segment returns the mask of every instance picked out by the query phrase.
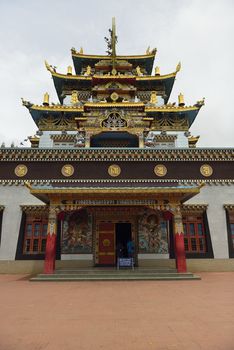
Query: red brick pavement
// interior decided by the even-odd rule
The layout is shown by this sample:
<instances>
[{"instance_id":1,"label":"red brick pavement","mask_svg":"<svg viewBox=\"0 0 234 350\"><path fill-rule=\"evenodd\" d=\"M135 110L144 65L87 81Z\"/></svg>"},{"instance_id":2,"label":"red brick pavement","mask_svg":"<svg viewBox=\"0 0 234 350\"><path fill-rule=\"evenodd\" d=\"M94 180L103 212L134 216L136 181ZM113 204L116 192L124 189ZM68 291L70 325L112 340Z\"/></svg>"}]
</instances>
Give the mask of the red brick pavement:
<instances>
[{"instance_id":1,"label":"red brick pavement","mask_svg":"<svg viewBox=\"0 0 234 350\"><path fill-rule=\"evenodd\" d=\"M92 350L96 349L153 350L234 350L234 272L226 273L201 273L202 281L132 282L42 282L32 283L18 275L0 275L0 350Z\"/></svg>"}]
</instances>

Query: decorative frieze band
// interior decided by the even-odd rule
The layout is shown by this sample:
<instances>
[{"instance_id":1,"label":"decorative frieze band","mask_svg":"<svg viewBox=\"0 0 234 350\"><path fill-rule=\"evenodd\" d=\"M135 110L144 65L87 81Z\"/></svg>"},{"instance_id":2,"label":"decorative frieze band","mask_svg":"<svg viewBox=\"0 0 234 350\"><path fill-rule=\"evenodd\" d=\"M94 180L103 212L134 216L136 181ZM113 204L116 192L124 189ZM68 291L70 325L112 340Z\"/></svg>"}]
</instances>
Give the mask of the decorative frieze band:
<instances>
[{"instance_id":1,"label":"decorative frieze band","mask_svg":"<svg viewBox=\"0 0 234 350\"><path fill-rule=\"evenodd\" d=\"M183 204L181 207L181 209L183 213L200 212L200 213L206 211L208 207L208 204Z\"/></svg>"},{"instance_id":2,"label":"decorative frieze band","mask_svg":"<svg viewBox=\"0 0 234 350\"><path fill-rule=\"evenodd\" d=\"M45 205L22 205L20 206L22 211L28 214L30 213L30 214L34 213L38 214L47 213L49 212L49 206Z\"/></svg>"},{"instance_id":3,"label":"decorative frieze band","mask_svg":"<svg viewBox=\"0 0 234 350\"><path fill-rule=\"evenodd\" d=\"M76 148L64 149L45 149L37 148L39 149L27 148L29 149L2 148L0 151L0 161L34 161L38 162L43 161L75 161L79 160L84 161L109 161L114 159L117 161L161 161L205 161L234 161L234 149L177 149L134 149L136 150L128 149L100 149L96 150L91 148L87 149L81 149L77 150Z\"/></svg>"},{"instance_id":4,"label":"decorative frieze band","mask_svg":"<svg viewBox=\"0 0 234 350\"><path fill-rule=\"evenodd\" d=\"M234 211L234 204L224 204L224 208L230 211Z\"/></svg>"},{"instance_id":5,"label":"decorative frieze band","mask_svg":"<svg viewBox=\"0 0 234 350\"><path fill-rule=\"evenodd\" d=\"M110 183L114 181L118 181L120 183L126 182L133 183L151 182L152 183L171 183L171 182L184 184L191 185L191 184L200 185L203 183L210 186L214 185L215 186L222 186L226 185L230 186L234 183L234 179L195 179L191 181L191 179L120 179L116 180L104 179L89 179L88 182L99 183ZM52 183L74 183L74 184L87 182L87 179L74 179L68 178L70 179L50 179L48 182L48 179L30 179L30 185L31 184L43 184L41 185ZM0 181L0 185L6 186L23 186L29 181L21 179L5 179Z\"/></svg>"}]
</instances>

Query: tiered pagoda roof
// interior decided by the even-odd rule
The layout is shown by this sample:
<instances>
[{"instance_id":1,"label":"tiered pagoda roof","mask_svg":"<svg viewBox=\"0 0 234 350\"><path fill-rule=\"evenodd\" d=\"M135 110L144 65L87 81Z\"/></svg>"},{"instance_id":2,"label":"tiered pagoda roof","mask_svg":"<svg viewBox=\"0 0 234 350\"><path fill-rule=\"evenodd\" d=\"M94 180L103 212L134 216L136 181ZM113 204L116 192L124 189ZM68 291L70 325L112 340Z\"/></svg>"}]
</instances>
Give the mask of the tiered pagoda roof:
<instances>
[{"instance_id":1,"label":"tiered pagoda roof","mask_svg":"<svg viewBox=\"0 0 234 350\"><path fill-rule=\"evenodd\" d=\"M72 57L76 74L71 73L73 68L69 65L67 74L58 73L55 68L45 62L47 70L51 73L60 104L49 103L49 97L46 93L43 105L36 105L23 100L23 104L28 108L34 121L40 130L76 130L80 128L99 129L109 112L119 115L120 125L122 120L126 130L129 128L143 131L158 130L188 130L194 121L200 108L204 103L204 99L197 102L192 106L185 106L183 95L179 95L179 104L168 103L175 78L181 67L180 62L173 73L160 75L159 67L155 67L155 74L151 75L157 49L152 50L148 49L146 54L133 56L120 56L116 54L116 44L115 23L113 22L110 39L106 38L108 49L108 55L88 55L83 53L83 49L79 52L72 48ZM66 98L71 99L67 104Z\"/></svg>"}]
</instances>

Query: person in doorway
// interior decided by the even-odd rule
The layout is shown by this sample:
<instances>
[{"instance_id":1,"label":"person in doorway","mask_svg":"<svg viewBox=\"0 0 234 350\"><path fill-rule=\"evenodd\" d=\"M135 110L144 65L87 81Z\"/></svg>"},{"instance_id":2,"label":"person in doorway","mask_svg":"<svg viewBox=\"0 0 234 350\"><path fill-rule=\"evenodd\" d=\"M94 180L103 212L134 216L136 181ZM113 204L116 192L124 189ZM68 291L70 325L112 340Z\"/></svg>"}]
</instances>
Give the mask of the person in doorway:
<instances>
[{"instance_id":1,"label":"person in doorway","mask_svg":"<svg viewBox=\"0 0 234 350\"><path fill-rule=\"evenodd\" d=\"M131 258L133 258L134 252L134 242L133 240L129 240L127 244L128 257Z\"/></svg>"},{"instance_id":2,"label":"person in doorway","mask_svg":"<svg viewBox=\"0 0 234 350\"><path fill-rule=\"evenodd\" d=\"M116 253L118 258L122 258L123 256L123 245L119 242L116 247Z\"/></svg>"}]
</instances>

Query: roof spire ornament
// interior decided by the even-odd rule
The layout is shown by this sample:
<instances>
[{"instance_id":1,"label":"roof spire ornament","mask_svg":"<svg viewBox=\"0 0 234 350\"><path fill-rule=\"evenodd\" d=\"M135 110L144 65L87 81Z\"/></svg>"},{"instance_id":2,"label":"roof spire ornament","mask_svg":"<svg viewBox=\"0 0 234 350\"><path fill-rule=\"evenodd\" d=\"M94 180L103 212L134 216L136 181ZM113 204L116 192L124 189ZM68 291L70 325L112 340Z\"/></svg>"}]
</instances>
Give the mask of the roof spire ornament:
<instances>
[{"instance_id":1,"label":"roof spire ornament","mask_svg":"<svg viewBox=\"0 0 234 350\"><path fill-rule=\"evenodd\" d=\"M72 66L69 65L67 68L67 75L72 75Z\"/></svg>"},{"instance_id":2,"label":"roof spire ornament","mask_svg":"<svg viewBox=\"0 0 234 350\"><path fill-rule=\"evenodd\" d=\"M160 69L157 65L155 68L155 76L160 76Z\"/></svg>"},{"instance_id":3,"label":"roof spire ornament","mask_svg":"<svg viewBox=\"0 0 234 350\"><path fill-rule=\"evenodd\" d=\"M47 91L44 95L43 104L45 106L49 106L49 95Z\"/></svg>"},{"instance_id":4,"label":"roof spire ornament","mask_svg":"<svg viewBox=\"0 0 234 350\"><path fill-rule=\"evenodd\" d=\"M109 29L110 38L106 37L104 38L107 44L107 51L106 51L108 55L112 57L113 66L115 65L116 53L116 45L117 41L116 30L115 17L113 17L112 20L112 29Z\"/></svg>"},{"instance_id":5,"label":"roof spire ornament","mask_svg":"<svg viewBox=\"0 0 234 350\"><path fill-rule=\"evenodd\" d=\"M178 96L178 104L181 108L182 107L185 105L184 100L184 96L181 92Z\"/></svg>"}]
</instances>

